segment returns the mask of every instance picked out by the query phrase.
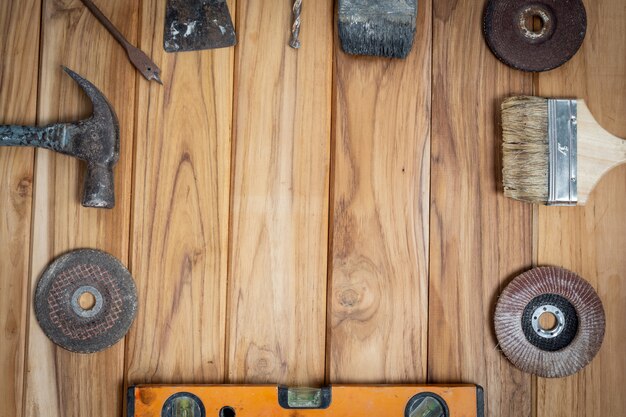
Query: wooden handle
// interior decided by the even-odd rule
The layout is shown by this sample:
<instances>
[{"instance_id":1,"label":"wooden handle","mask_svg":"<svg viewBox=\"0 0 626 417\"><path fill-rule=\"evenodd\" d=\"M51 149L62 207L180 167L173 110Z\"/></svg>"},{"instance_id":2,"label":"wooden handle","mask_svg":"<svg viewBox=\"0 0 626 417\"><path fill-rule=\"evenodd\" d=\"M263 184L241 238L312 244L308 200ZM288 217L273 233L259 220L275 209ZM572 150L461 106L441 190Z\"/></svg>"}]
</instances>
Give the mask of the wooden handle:
<instances>
[{"instance_id":1,"label":"wooden handle","mask_svg":"<svg viewBox=\"0 0 626 417\"><path fill-rule=\"evenodd\" d=\"M608 171L621 164L626 162L626 141L614 135L603 129L593 116L583 100L578 100L578 132L577 136L578 152L578 205L585 205L589 196L599 181Z\"/></svg>"}]
</instances>

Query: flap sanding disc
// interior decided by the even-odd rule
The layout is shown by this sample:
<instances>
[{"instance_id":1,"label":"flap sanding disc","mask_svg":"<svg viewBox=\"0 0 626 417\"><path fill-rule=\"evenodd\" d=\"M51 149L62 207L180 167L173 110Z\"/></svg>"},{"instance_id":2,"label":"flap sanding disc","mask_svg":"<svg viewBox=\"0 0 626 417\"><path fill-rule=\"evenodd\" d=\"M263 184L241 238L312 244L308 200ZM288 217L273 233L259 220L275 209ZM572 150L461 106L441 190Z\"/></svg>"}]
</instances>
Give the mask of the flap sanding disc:
<instances>
[{"instance_id":1,"label":"flap sanding disc","mask_svg":"<svg viewBox=\"0 0 626 417\"><path fill-rule=\"evenodd\" d=\"M484 36L488 45L497 58L506 64L519 70L535 72L551 70L563 64L573 57L580 47L585 37L587 22L585 9L581 0L490 0L485 10L483 25ZM534 20L540 22L538 26L533 25Z\"/></svg>"},{"instance_id":2,"label":"flap sanding disc","mask_svg":"<svg viewBox=\"0 0 626 417\"><path fill-rule=\"evenodd\" d=\"M497 303L494 320L495 330L499 345L505 355L515 366L523 371L545 377L563 377L577 372L589 363L599 351L605 333L605 315L601 301L591 285L573 272L561 268L551 267L543 267L533 269L516 277L504 290ZM547 327L542 324L546 313L553 320Z\"/></svg>"},{"instance_id":3,"label":"flap sanding disc","mask_svg":"<svg viewBox=\"0 0 626 417\"><path fill-rule=\"evenodd\" d=\"M104 252L88 249L81 249L64 254L50 264L38 282L35 295L35 313L38 321L45 334L56 344L70 351L82 353L91 353L103 350L111 346L124 337L133 321L137 311L137 296L135 284L128 270L114 257Z\"/></svg>"}]
</instances>

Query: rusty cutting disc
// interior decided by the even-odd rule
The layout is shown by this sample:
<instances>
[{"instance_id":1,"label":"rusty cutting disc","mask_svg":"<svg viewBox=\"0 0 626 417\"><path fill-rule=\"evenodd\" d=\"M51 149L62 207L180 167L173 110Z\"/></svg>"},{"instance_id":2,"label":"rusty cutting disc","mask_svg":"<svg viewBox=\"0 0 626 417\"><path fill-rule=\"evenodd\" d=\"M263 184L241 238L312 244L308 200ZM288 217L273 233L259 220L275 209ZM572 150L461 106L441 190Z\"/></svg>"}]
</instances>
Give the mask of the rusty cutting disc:
<instances>
[{"instance_id":1,"label":"rusty cutting disc","mask_svg":"<svg viewBox=\"0 0 626 417\"><path fill-rule=\"evenodd\" d=\"M589 363L599 351L605 333L605 315L601 301L591 285L573 272L561 268L551 267L543 267L533 269L516 277L504 290L497 303L494 320L496 334L500 347L505 355L515 366L523 371L545 377L563 377L577 372ZM547 313L552 316L553 324L548 328L542 327L541 316Z\"/></svg>"},{"instance_id":2,"label":"rusty cutting disc","mask_svg":"<svg viewBox=\"0 0 626 417\"><path fill-rule=\"evenodd\" d=\"M111 346L124 337L133 321L137 310L137 296L135 284L129 272L115 257L100 251L88 249L82 249L70 252L57 258L44 272L37 285L35 296L35 313L38 321L45 334L56 344L70 351L82 353L91 353L103 350ZM82 299L86 296L90 304L85 304Z\"/></svg>"},{"instance_id":3,"label":"rusty cutting disc","mask_svg":"<svg viewBox=\"0 0 626 417\"><path fill-rule=\"evenodd\" d=\"M550 70L562 65L574 56L580 47L585 37L587 22L585 9L581 0L490 0L484 12L483 31L488 45L497 58L511 67L525 71L537 72ZM533 21L538 22L533 26Z\"/></svg>"}]
</instances>

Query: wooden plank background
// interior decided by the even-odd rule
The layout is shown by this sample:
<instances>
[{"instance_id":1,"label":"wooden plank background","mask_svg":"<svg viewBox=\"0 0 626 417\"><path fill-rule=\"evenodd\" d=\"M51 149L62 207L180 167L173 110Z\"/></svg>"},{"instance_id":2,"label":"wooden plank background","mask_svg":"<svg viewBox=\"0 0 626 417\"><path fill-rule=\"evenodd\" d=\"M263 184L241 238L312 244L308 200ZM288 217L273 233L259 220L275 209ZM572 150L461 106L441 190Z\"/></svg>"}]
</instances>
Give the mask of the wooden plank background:
<instances>
[{"instance_id":1,"label":"wooden plank background","mask_svg":"<svg viewBox=\"0 0 626 417\"><path fill-rule=\"evenodd\" d=\"M335 82L334 171L332 199L333 208L331 263L329 270L328 345L328 380L334 383L379 382L397 383L426 381L428 310L428 241L430 137L431 1L421 1L415 47L406 61L370 58L355 59L341 52L338 44L335 49Z\"/></svg>"},{"instance_id":2,"label":"wooden plank background","mask_svg":"<svg viewBox=\"0 0 626 417\"><path fill-rule=\"evenodd\" d=\"M497 296L508 280L531 265L532 244L531 207L505 198L501 190L499 107L501 100L511 94L532 94L532 76L512 69L498 62L485 46L480 23L483 10L475 1L435 1L433 20L433 64L431 188L429 306L429 380L437 382L478 380L486 389L486 416L526 416L531 412L531 377L513 368L499 351L491 323Z\"/></svg>"},{"instance_id":3,"label":"wooden plank background","mask_svg":"<svg viewBox=\"0 0 626 417\"><path fill-rule=\"evenodd\" d=\"M5 0L0 3L0 123L40 124L83 117L90 113L87 99L59 67L64 64L96 83L116 108L121 128L121 159L115 171L117 206L111 211L84 209L79 203L84 166L68 157L30 149L0 148L0 248L4 250L0 278L0 416L121 416L126 385L138 383L282 383L286 384L468 382L485 386L488 416L622 416L626 403L622 390L626 380L626 224L626 166L614 170L599 185L585 208L539 208L505 199L500 189L499 104L504 97L517 93L584 98L598 121L611 132L626 139L626 8L621 0L587 0L588 34L580 52L564 67L537 76L516 71L498 62L486 47L481 32L482 3L471 0L420 0L415 46L404 61L346 56L339 47L332 0L304 4L301 50L289 49L290 2L228 1L240 42L235 48L194 53L165 54L162 47L165 1L115 0L95 1L125 35L159 63L165 86L148 83L132 69L123 51L78 0ZM491 322L497 296L513 276L537 264L565 266L583 275L600 293L608 317L604 347L592 364L574 376L549 381L516 371L498 350ZM40 330L31 308L34 285L47 264L59 254L83 246L109 251L129 267L138 286L140 309L126 340L96 355L74 355L53 345Z\"/></svg>"}]
</instances>

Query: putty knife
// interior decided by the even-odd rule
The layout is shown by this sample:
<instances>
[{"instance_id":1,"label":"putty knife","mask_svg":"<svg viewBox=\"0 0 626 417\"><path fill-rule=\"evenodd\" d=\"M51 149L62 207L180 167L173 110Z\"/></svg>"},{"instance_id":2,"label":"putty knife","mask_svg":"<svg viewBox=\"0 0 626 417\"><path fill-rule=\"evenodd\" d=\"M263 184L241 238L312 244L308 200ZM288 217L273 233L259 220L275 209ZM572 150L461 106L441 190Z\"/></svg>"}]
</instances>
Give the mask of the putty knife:
<instances>
[{"instance_id":1,"label":"putty knife","mask_svg":"<svg viewBox=\"0 0 626 417\"><path fill-rule=\"evenodd\" d=\"M166 52L178 52L220 48L236 45L236 37L230 13L225 0L168 0L165 19L164 48Z\"/></svg>"}]
</instances>

